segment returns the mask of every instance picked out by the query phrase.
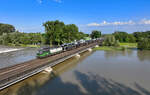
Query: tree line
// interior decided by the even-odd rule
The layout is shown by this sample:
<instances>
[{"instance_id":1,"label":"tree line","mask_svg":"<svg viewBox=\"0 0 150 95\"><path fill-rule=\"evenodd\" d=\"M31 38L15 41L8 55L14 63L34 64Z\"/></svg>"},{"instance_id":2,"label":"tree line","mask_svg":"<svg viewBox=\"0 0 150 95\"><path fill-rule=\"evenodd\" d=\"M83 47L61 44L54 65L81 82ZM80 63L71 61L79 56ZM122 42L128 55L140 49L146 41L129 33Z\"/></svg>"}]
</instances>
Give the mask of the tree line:
<instances>
[{"instance_id":1,"label":"tree line","mask_svg":"<svg viewBox=\"0 0 150 95\"><path fill-rule=\"evenodd\" d=\"M133 43L138 43L138 48L141 49L150 49L150 31L142 32L135 32L131 34L129 34L126 32L120 32L118 31L112 34L115 38L117 40L120 42Z\"/></svg>"},{"instance_id":2,"label":"tree line","mask_svg":"<svg viewBox=\"0 0 150 95\"><path fill-rule=\"evenodd\" d=\"M42 34L40 33L24 33L17 31L13 25L8 24L4 24L0 23L0 44L6 45L11 44L15 44L13 45L19 46L21 44L25 45L30 44L37 44L42 42Z\"/></svg>"},{"instance_id":3,"label":"tree line","mask_svg":"<svg viewBox=\"0 0 150 95\"><path fill-rule=\"evenodd\" d=\"M89 36L89 35L79 31L78 27L74 24L63 24L65 23L57 20L55 21L48 21L42 24L45 28L45 33L24 33L17 31L13 25L5 24L0 23L0 44L6 45L11 44L13 44L17 46L22 45L20 44L27 45L35 45L39 44L48 45L59 45L64 43L68 43L72 42L76 40L84 39L84 38Z\"/></svg>"},{"instance_id":4,"label":"tree line","mask_svg":"<svg viewBox=\"0 0 150 95\"><path fill-rule=\"evenodd\" d=\"M0 36L0 44L6 45L13 44L16 46L20 46L21 44L26 45L33 44L31 45L35 44L33 45L40 43L41 43L41 41L42 37L40 33L25 33L17 32L18 31L11 33L2 33L4 34Z\"/></svg>"},{"instance_id":5,"label":"tree line","mask_svg":"<svg viewBox=\"0 0 150 95\"><path fill-rule=\"evenodd\" d=\"M0 23L0 35L2 35L4 33L10 33L15 32L15 27L13 25Z\"/></svg>"},{"instance_id":6,"label":"tree line","mask_svg":"<svg viewBox=\"0 0 150 95\"><path fill-rule=\"evenodd\" d=\"M130 34L126 32L118 31L115 32L111 34L104 34L103 36L105 39L103 45L108 46L119 46L119 43L135 43L139 44L137 46L138 49L149 49L150 51L150 31L142 32L135 32Z\"/></svg>"},{"instance_id":7,"label":"tree line","mask_svg":"<svg viewBox=\"0 0 150 95\"><path fill-rule=\"evenodd\" d=\"M43 25L45 28L44 40L44 44L57 45L59 45L63 43L69 43L76 40L85 39L83 38L88 36L88 34L86 34L82 33L84 32L79 32L79 31L78 27L74 24L63 24L65 23L57 20L55 21L48 21L43 24Z\"/></svg>"},{"instance_id":8,"label":"tree line","mask_svg":"<svg viewBox=\"0 0 150 95\"><path fill-rule=\"evenodd\" d=\"M138 43L138 48L141 49L150 49L150 31L142 32L135 32L131 34L126 33L128 32L117 31L111 34L106 34L108 35L103 34L102 36L101 32L102 31L94 30L90 33L92 34L86 34L82 32L79 32L79 31L78 27L74 24L65 24L64 22L58 20L54 21L47 21L44 23L43 24L44 29L45 27L45 32L43 33L24 33L17 31L13 25L5 24L0 23L0 44L8 45L9 43L17 45L23 44L27 45L30 44L34 44L59 45L64 43L68 43L72 42L76 40L85 39L86 37L96 38L103 36L105 39L104 44L102 45L109 46L119 46L120 41L121 42L128 43Z\"/></svg>"}]
</instances>

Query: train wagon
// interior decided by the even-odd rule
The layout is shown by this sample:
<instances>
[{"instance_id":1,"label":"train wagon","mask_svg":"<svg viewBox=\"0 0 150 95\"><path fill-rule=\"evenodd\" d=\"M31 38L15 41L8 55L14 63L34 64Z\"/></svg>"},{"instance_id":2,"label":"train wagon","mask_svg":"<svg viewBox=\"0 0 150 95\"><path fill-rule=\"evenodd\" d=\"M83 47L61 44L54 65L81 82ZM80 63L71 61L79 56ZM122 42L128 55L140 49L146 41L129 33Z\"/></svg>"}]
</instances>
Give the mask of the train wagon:
<instances>
[{"instance_id":1,"label":"train wagon","mask_svg":"<svg viewBox=\"0 0 150 95\"><path fill-rule=\"evenodd\" d=\"M62 47L46 47L39 49L37 54L37 58L43 58L53 55L57 54L61 52L62 52L63 48L62 50Z\"/></svg>"}]
</instances>

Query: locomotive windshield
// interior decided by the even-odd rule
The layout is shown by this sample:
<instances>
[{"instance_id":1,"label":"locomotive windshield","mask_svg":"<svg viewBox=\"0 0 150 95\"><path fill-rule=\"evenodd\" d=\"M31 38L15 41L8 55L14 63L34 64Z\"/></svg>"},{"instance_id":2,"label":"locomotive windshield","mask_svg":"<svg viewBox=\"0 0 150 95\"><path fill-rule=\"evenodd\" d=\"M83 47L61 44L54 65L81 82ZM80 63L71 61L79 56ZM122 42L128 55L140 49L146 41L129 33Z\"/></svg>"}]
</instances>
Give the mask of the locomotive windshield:
<instances>
[{"instance_id":1,"label":"locomotive windshield","mask_svg":"<svg viewBox=\"0 0 150 95\"><path fill-rule=\"evenodd\" d=\"M39 54L43 54L43 51L41 50L38 51Z\"/></svg>"}]
</instances>

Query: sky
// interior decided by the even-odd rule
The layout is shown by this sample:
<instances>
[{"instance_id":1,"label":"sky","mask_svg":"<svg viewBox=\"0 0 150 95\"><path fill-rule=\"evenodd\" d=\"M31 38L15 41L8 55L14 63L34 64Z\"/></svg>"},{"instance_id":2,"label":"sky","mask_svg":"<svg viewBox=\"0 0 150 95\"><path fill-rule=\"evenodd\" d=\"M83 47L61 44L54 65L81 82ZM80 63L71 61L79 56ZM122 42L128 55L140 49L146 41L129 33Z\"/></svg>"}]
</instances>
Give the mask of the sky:
<instances>
[{"instance_id":1,"label":"sky","mask_svg":"<svg viewBox=\"0 0 150 95\"><path fill-rule=\"evenodd\" d=\"M91 33L92 30L99 30L103 33L105 34L112 33L115 31L124 31L130 33L136 32L139 31L145 31L150 30L150 0L0 0L0 23L5 23L14 25L19 32L28 32L26 33L35 32L44 32L44 28L42 25L44 22L54 20L58 20L62 21L66 24L76 24L79 28L79 30L85 33Z\"/></svg>"}]
</instances>

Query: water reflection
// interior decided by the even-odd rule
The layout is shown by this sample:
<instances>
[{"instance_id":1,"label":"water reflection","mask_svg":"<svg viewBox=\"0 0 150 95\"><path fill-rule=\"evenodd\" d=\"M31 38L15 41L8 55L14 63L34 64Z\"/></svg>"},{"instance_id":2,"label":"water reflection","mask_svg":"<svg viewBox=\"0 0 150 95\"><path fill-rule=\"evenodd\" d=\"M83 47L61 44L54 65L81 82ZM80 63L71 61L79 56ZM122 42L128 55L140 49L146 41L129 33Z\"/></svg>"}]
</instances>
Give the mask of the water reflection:
<instances>
[{"instance_id":1,"label":"water reflection","mask_svg":"<svg viewBox=\"0 0 150 95\"><path fill-rule=\"evenodd\" d=\"M149 63L149 57L150 51L149 53L141 51L132 50L129 51L104 51L86 52L82 54L81 53L81 58L74 57L69 59L54 67L53 68L54 71L51 74L47 73L40 73L6 89L2 91L0 91L0 95L54 95L150 95L150 86L149 82L150 78L150 64L141 64L144 63Z\"/></svg>"},{"instance_id":2,"label":"water reflection","mask_svg":"<svg viewBox=\"0 0 150 95\"><path fill-rule=\"evenodd\" d=\"M137 51L137 55L140 61L150 61L150 51L146 50L142 50L144 51Z\"/></svg>"},{"instance_id":3,"label":"water reflection","mask_svg":"<svg viewBox=\"0 0 150 95\"><path fill-rule=\"evenodd\" d=\"M105 53L105 57L109 59L109 58L121 56L132 56L132 55L134 51L132 50L119 51L113 50L115 51L104 51Z\"/></svg>"},{"instance_id":4,"label":"water reflection","mask_svg":"<svg viewBox=\"0 0 150 95\"><path fill-rule=\"evenodd\" d=\"M128 50L124 51L103 51L105 52L105 56L107 59L111 58L109 59L119 57L121 56L126 57L139 57L137 58L141 61L150 61L150 51L148 50L142 50L144 51L136 50Z\"/></svg>"}]
</instances>

